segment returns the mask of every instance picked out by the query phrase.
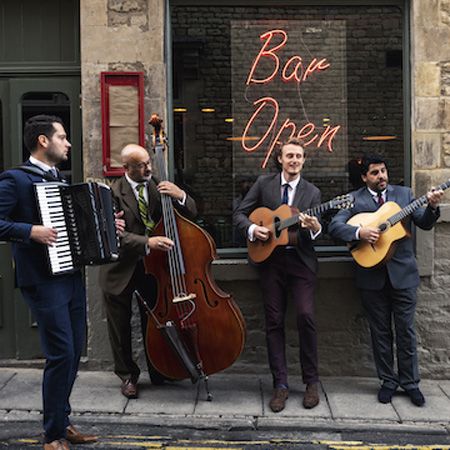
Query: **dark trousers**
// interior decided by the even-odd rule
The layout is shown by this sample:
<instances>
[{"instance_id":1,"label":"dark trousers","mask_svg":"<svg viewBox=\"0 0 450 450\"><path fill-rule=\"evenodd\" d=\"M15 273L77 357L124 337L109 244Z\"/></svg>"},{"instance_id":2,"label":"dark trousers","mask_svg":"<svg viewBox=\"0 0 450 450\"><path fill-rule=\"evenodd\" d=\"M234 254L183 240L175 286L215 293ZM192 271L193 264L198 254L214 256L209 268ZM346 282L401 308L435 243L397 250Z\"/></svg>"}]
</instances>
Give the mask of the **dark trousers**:
<instances>
[{"instance_id":1,"label":"dark trousers","mask_svg":"<svg viewBox=\"0 0 450 450\"><path fill-rule=\"evenodd\" d=\"M69 418L71 410L69 399L78 369L81 353L84 345L86 332L86 298L84 286L80 272L72 275L56 277L45 283L21 289L24 298L29 306L38 325L42 351L46 359L43 380L43 404L45 439L48 442L65 437L66 427L70 425Z\"/></svg>"},{"instance_id":2,"label":"dark trousers","mask_svg":"<svg viewBox=\"0 0 450 450\"><path fill-rule=\"evenodd\" d=\"M109 337L114 361L114 372L123 380L130 379L137 383L140 373L140 369L133 357L132 346L132 326L131 328L133 294L136 289L152 309L156 298L156 286L154 278L145 274L143 263L139 261L136 266L133 276L124 291L118 295L114 295L104 292L103 295L106 311ZM144 342L144 346L146 350L146 337L147 315L143 306L138 302L140 317L141 330ZM146 355L146 360L150 378L155 384L161 383L163 379L161 375L153 368Z\"/></svg>"},{"instance_id":3,"label":"dark trousers","mask_svg":"<svg viewBox=\"0 0 450 450\"><path fill-rule=\"evenodd\" d=\"M260 281L264 299L266 336L269 364L273 379L274 387L281 384L288 386L288 374L285 347L285 316L289 292L294 304L299 342L300 361L302 372L302 379L305 384L317 383L319 379L318 372L317 339L314 315L314 292L316 280L316 276L300 259L294 249L288 249L280 248L275 251L267 262L259 266Z\"/></svg>"},{"instance_id":4,"label":"dark trousers","mask_svg":"<svg viewBox=\"0 0 450 450\"><path fill-rule=\"evenodd\" d=\"M416 336L414 322L416 303L416 288L398 290L393 288L388 280L382 290L361 290L362 301L370 327L373 353L378 376L385 386L394 389L400 386L405 389L412 389L417 387L420 381L416 345ZM392 324L394 324L397 356L398 375L395 370L393 345L394 339Z\"/></svg>"}]
</instances>

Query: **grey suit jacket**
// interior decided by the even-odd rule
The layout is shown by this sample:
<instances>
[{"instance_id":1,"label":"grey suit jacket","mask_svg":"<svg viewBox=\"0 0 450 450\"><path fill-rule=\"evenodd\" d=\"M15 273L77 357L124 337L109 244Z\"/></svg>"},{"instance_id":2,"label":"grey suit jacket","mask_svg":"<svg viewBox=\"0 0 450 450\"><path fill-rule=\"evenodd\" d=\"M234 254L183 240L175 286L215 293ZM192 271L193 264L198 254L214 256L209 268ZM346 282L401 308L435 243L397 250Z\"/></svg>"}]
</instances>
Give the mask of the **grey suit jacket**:
<instances>
[{"instance_id":1,"label":"grey suit jacket","mask_svg":"<svg viewBox=\"0 0 450 450\"><path fill-rule=\"evenodd\" d=\"M146 255L146 245L149 239L145 235L145 227L140 217L138 207L138 203L130 185L124 176L115 181L111 187L116 205L118 211L124 210L125 227L126 227L120 242L120 256L118 261L107 265L101 266L99 280L102 290L114 295L119 295L127 286L134 272L137 262ZM149 213L156 224L161 218L161 197L156 187L157 183L153 178L148 182L149 206ZM179 212L188 218L194 218L197 213L195 201L188 195L184 207L175 201L174 205Z\"/></svg>"},{"instance_id":2,"label":"grey suit jacket","mask_svg":"<svg viewBox=\"0 0 450 450\"><path fill-rule=\"evenodd\" d=\"M396 249L391 259L383 266L367 269L363 268L356 264L356 284L358 288L373 290L381 289L385 284L387 274L394 289L404 289L417 287L420 281L413 245L413 240L408 237L403 239L396 244ZM367 188L363 187L353 193L355 200L354 206L350 209L339 211L329 225L328 231L331 236L347 242L354 241L357 227L346 224L347 220L354 215L363 212L372 212L377 209L377 205ZM439 208L435 211L429 207L418 209L411 215L406 218L404 224L408 230L412 231L412 223L425 230L431 229L440 215ZM403 208L414 200L411 189L407 187L388 185L387 190L387 201L393 201Z\"/></svg>"},{"instance_id":3,"label":"grey suit jacket","mask_svg":"<svg viewBox=\"0 0 450 450\"><path fill-rule=\"evenodd\" d=\"M264 175L259 177L235 211L233 216L234 224L246 238L249 226L252 224L248 217L257 207L266 207L273 210L277 208L281 205L281 173L276 174ZM296 190L292 206L297 208L302 211L317 205L321 203L321 194L318 188L301 177ZM317 258L313 246L313 242L309 230L301 229L299 226L297 234L297 253L300 259L315 273L317 272Z\"/></svg>"}]
</instances>

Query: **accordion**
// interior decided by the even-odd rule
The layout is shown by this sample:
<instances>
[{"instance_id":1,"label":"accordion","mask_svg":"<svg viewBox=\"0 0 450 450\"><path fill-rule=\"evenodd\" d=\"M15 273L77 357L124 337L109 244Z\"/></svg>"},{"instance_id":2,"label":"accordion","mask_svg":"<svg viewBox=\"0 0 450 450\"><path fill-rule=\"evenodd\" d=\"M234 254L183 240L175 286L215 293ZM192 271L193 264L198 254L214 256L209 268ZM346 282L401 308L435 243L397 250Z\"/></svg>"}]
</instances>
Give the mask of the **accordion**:
<instances>
[{"instance_id":1,"label":"accordion","mask_svg":"<svg viewBox=\"0 0 450 450\"><path fill-rule=\"evenodd\" d=\"M108 186L97 183L83 183L68 185L58 182L34 183L38 208L43 225L57 230L57 242L52 246L46 246L47 250L50 270L54 275L72 272L83 266L105 264L117 260L119 256L119 240L115 225L114 206L111 190Z\"/></svg>"}]
</instances>

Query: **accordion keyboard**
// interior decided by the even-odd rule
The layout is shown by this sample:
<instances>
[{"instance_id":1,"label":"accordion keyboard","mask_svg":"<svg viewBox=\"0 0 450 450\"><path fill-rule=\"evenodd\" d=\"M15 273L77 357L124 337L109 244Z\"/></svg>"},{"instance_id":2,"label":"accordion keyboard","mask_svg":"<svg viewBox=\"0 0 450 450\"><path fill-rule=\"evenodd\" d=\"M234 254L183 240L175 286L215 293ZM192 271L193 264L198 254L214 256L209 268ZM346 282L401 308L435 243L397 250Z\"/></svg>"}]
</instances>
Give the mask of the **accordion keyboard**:
<instances>
[{"instance_id":1,"label":"accordion keyboard","mask_svg":"<svg viewBox=\"0 0 450 450\"><path fill-rule=\"evenodd\" d=\"M43 225L52 228L56 229L58 233L56 243L52 246L48 246L48 254L52 273L57 274L74 270L74 264L69 239L59 186L64 185L61 183L41 183L36 185L36 191Z\"/></svg>"}]
</instances>

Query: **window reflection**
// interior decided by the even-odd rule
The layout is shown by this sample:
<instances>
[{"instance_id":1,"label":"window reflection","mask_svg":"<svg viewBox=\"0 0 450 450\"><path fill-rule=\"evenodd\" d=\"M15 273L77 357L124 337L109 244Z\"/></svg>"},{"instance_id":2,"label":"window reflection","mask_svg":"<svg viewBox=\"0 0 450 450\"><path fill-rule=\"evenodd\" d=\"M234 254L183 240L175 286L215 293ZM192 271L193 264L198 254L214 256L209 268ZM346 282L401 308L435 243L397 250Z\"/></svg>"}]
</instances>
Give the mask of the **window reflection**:
<instances>
[{"instance_id":1,"label":"window reflection","mask_svg":"<svg viewBox=\"0 0 450 450\"><path fill-rule=\"evenodd\" d=\"M232 212L257 176L276 170L269 162L265 169L261 168L267 149L266 142L252 152L244 151L241 138L257 101L265 96L276 99L279 110L278 122L268 133L267 140L285 140L292 128L277 136L283 122L287 118L296 123L296 132L312 130L306 140L318 136L307 149L308 159L303 175L321 189L323 202L351 190L358 184L358 160L364 152L379 152L390 162L390 177L393 183L400 183L404 177L402 52L403 46L403 14L399 8L386 6L342 7L299 6L279 7L175 6L172 11L174 87L174 155L177 181L197 199L200 213L199 224L211 232L219 248L244 246L246 242L232 229ZM278 53L280 65L276 81L268 78L274 70L274 56L263 58L252 76L258 80L268 79L267 84L247 85L250 69L265 41L259 38L265 31L285 29L289 38ZM262 137L273 119L275 107L268 103L246 133L245 148L252 149ZM316 144L326 131L337 125L341 126L333 138L326 139L319 149ZM290 77L301 58L303 81L295 84ZM333 244L326 239L320 239L319 244ZM274 40L270 49L281 43ZM328 151L328 143L332 144L332 152ZM280 32L274 39L283 39ZM323 59L327 60L320 66L316 65Z\"/></svg>"}]
</instances>

